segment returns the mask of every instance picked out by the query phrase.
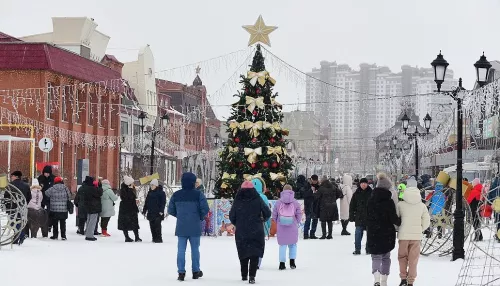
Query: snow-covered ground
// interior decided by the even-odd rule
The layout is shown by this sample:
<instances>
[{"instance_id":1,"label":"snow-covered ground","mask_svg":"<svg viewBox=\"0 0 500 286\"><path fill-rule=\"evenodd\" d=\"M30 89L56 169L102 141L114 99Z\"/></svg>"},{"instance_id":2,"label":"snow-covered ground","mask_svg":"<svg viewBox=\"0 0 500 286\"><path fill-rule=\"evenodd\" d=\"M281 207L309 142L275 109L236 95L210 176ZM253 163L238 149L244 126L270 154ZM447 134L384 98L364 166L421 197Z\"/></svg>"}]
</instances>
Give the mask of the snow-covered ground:
<instances>
[{"instance_id":1,"label":"snow-covered ground","mask_svg":"<svg viewBox=\"0 0 500 286\"><path fill-rule=\"evenodd\" d=\"M116 229L116 217L112 218L109 228L112 238L100 238L95 242L88 242L76 234L75 220L73 216L68 220L68 241L52 241L48 239L28 239L23 246L5 247L0 250L0 277L1 285L73 286L107 286L116 285L125 286L140 285L155 286L176 284L176 239L174 235L175 219L170 216L163 224L164 244L152 244L148 223L142 216L140 233L144 243L124 243L123 235ZM340 225L334 225L334 239L322 241L318 240L299 241L297 270L278 271L278 247L274 238L268 241L262 267L257 274L257 285L313 285L317 286L336 285L356 286L372 285L371 260L368 255L352 256L354 236L340 237ZM184 283L216 286L246 284L240 280L239 265L233 237L203 237L201 247L201 265L205 276L197 281L191 279L189 248L187 256L188 279ZM451 286L455 285L462 261L451 263L448 258L431 257L420 257L419 274L416 285L440 285ZM388 285L399 285L397 251L393 251L392 255L393 261Z\"/></svg>"}]
</instances>

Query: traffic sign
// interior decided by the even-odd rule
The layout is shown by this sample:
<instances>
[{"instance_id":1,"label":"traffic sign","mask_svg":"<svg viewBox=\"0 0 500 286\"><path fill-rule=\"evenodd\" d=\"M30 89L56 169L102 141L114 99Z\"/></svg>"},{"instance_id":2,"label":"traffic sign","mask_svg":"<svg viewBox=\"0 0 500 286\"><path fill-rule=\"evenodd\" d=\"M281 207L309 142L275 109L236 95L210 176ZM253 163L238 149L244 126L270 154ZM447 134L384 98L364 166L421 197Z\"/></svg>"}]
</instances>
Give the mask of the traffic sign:
<instances>
[{"instance_id":1,"label":"traffic sign","mask_svg":"<svg viewBox=\"0 0 500 286\"><path fill-rule=\"evenodd\" d=\"M43 152L50 152L53 148L53 141L49 138L45 137L41 139L38 144L39 149Z\"/></svg>"}]
</instances>

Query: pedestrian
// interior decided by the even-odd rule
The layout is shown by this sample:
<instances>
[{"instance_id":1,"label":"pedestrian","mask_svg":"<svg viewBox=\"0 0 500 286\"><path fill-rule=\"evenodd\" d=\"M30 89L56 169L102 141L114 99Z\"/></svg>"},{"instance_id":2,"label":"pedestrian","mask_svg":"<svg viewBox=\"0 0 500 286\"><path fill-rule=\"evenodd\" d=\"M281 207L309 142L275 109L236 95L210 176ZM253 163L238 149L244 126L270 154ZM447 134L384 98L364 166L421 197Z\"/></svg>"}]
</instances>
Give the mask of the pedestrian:
<instances>
[{"instance_id":1,"label":"pedestrian","mask_svg":"<svg viewBox=\"0 0 500 286\"><path fill-rule=\"evenodd\" d=\"M118 229L124 232L125 242L142 242L142 240L139 236L139 224L138 217L139 209L137 203L137 196L133 178L128 176L124 176L120 191L120 198L121 200L119 208L118 223ZM129 235L129 231L133 231L135 239L133 241Z\"/></svg>"},{"instance_id":2,"label":"pedestrian","mask_svg":"<svg viewBox=\"0 0 500 286\"><path fill-rule=\"evenodd\" d=\"M46 224L46 220L48 220L48 215L47 217L45 210L41 206L42 201L43 199L43 195L41 191L41 187L37 179L33 179L31 189L31 199L28 204L28 224L27 224L31 238L37 238L37 234L39 229L41 225ZM25 234L28 235L28 233Z\"/></svg>"},{"instance_id":3,"label":"pedestrian","mask_svg":"<svg viewBox=\"0 0 500 286\"><path fill-rule=\"evenodd\" d=\"M391 264L390 252L395 248L396 234L395 224L397 226L401 225L401 220L398 216L390 188L392 187L392 182L383 172L376 177L378 178L377 185L367 203L367 217L366 221L367 233L367 251L371 254L372 262L372 273L374 276L374 286L387 286L387 282Z\"/></svg>"},{"instance_id":4,"label":"pedestrian","mask_svg":"<svg viewBox=\"0 0 500 286\"><path fill-rule=\"evenodd\" d=\"M101 198L101 208L102 206L101 212L99 215L101 218L101 226L102 236L109 237L110 235L108 232L108 224L111 217L115 215L115 203L118 199L118 197L113 191L110 184L109 180L106 179L102 181L102 186L103 194Z\"/></svg>"},{"instance_id":5,"label":"pedestrian","mask_svg":"<svg viewBox=\"0 0 500 286\"><path fill-rule=\"evenodd\" d=\"M318 179L318 175L312 175L308 182L305 181L305 177L303 175L299 175L297 179L297 184L303 188L302 195L304 202L304 212L306 217L304 227L304 239L318 239L315 235L317 227L318 221L317 215L315 214L315 210L317 203L314 194L319 188Z\"/></svg>"},{"instance_id":6,"label":"pedestrian","mask_svg":"<svg viewBox=\"0 0 500 286\"><path fill-rule=\"evenodd\" d=\"M482 241L483 237L481 229L481 221L479 213L479 205L482 200L482 193L483 187L481 183L479 178L475 178L472 182L473 189L472 190L467 198L467 201L470 207L472 215L474 231L474 241Z\"/></svg>"},{"instance_id":7,"label":"pedestrian","mask_svg":"<svg viewBox=\"0 0 500 286\"><path fill-rule=\"evenodd\" d=\"M229 216L231 222L236 228L235 238L237 250L241 268L241 276L243 281L248 280L250 284L254 284L260 256L263 257L265 248L264 227L264 222L268 220L271 216L271 211L261 198L254 186L253 182L245 181L241 186L235 197Z\"/></svg>"},{"instance_id":8,"label":"pedestrian","mask_svg":"<svg viewBox=\"0 0 500 286\"><path fill-rule=\"evenodd\" d=\"M186 272L185 267L185 254L187 246L189 240L191 251L193 279L198 279L204 276L200 268L200 252L199 252L201 233L201 222L208 213L209 209L208 203L203 193L195 189L196 176L192 173L187 172L182 175L181 181L182 189L173 193L168 206L168 214L177 218L175 234L178 238L177 260L178 276L178 281L184 281Z\"/></svg>"},{"instance_id":9,"label":"pedestrian","mask_svg":"<svg viewBox=\"0 0 500 286\"><path fill-rule=\"evenodd\" d=\"M407 186L402 197L402 201L397 204L397 212L401 219L401 226L399 227L398 236L399 242L398 257L400 269L401 286L413 286L415 280L417 275L417 266L420 254L420 243L422 238L422 234L430 225L430 217L426 205L421 200L420 190L417 187L417 181L412 177L407 182Z\"/></svg>"},{"instance_id":10,"label":"pedestrian","mask_svg":"<svg viewBox=\"0 0 500 286\"><path fill-rule=\"evenodd\" d=\"M83 188L85 210L87 215L87 219L85 229L85 239L88 241L96 241L97 239L95 236L95 229L97 222L99 214L102 209L101 200L102 194L96 185L97 185L92 177L88 176L84 179L83 186L79 189Z\"/></svg>"},{"instance_id":11,"label":"pedestrian","mask_svg":"<svg viewBox=\"0 0 500 286\"><path fill-rule=\"evenodd\" d=\"M199 192L205 193L205 189L201 179L199 178L197 178L195 186L196 190L201 191Z\"/></svg>"},{"instance_id":12,"label":"pedestrian","mask_svg":"<svg viewBox=\"0 0 500 286\"><path fill-rule=\"evenodd\" d=\"M500 175L497 173L492 181L492 182L488 195L488 199L487 203L491 205L495 213L494 216L494 222L496 225L496 232L494 236L495 240L500 243Z\"/></svg>"},{"instance_id":13,"label":"pedestrian","mask_svg":"<svg viewBox=\"0 0 500 286\"><path fill-rule=\"evenodd\" d=\"M325 176L323 176L319 190L314 194L317 198L318 202L317 206L318 208L316 212L319 216L319 220L321 221L322 236L319 239L333 239L332 235L333 221L339 221L339 215L336 200L342 197L342 193L337 184L331 181ZM327 230L327 225L328 227L328 233Z\"/></svg>"},{"instance_id":14,"label":"pedestrian","mask_svg":"<svg viewBox=\"0 0 500 286\"><path fill-rule=\"evenodd\" d=\"M265 182L260 178L254 178L253 180L252 178L252 183L255 189L262 199L265 205L271 208L268 198L264 193L265 193L266 187ZM270 216L268 219L264 221L264 236L267 240L269 238L272 224ZM260 268L263 257L263 256L259 258L258 269Z\"/></svg>"},{"instance_id":15,"label":"pedestrian","mask_svg":"<svg viewBox=\"0 0 500 286\"><path fill-rule=\"evenodd\" d=\"M98 177L98 179L94 181L94 185L97 189L98 187L98 191L101 195L103 193L102 182L103 178L102 177ZM98 236L102 234L98 232L98 228L100 220L100 214L97 215L96 223L94 231L94 236ZM102 209L102 204L101 207Z\"/></svg>"},{"instance_id":16,"label":"pedestrian","mask_svg":"<svg viewBox=\"0 0 500 286\"><path fill-rule=\"evenodd\" d=\"M85 235L85 225L87 221L87 212L85 206L85 190L87 189L85 181L84 181L78 190L74 200L74 203L77 208L77 213L76 218L78 230L77 228L77 234L81 235Z\"/></svg>"},{"instance_id":17,"label":"pedestrian","mask_svg":"<svg viewBox=\"0 0 500 286\"><path fill-rule=\"evenodd\" d=\"M341 235L343 236L352 234L347 231L347 227L349 222L349 205L353 195L352 190L353 178L348 174L344 174L343 179L343 184L341 185L342 197L340 200L340 212L339 216L341 221L342 228Z\"/></svg>"},{"instance_id":18,"label":"pedestrian","mask_svg":"<svg viewBox=\"0 0 500 286\"><path fill-rule=\"evenodd\" d=\"M359 185L352 197L349 208L349 222L355 222L355 251L352 253L355 255L361 255L361 244L363 236L364 231L366 231L367 212L367 208L368 200L372 194L372 189L368 185L368 180L365 178L361 178L359 181ZM368 249L365 253L369 254Z\"/></svg>"},{"instance_id":19,"label":"pedestrian","mask_svg":"<svg viewBox=\"0 0 500 286\"><path fill-rule=\"evenodd\" d=\"M143 215L146 216L149 222L152 236L153 243L163 243L162 236L162 226L161 224L165 216L164 214L165 210L166 202L166 195L162 187L159 183L157 179L153 179L150 184L150 189L147 195L145 203L143 210Z\"/></svg>"},{"instance_id":20,"label":"pedestrian","mask_svg":"<svg viewBox=\"0 0 500 286\"><path fill-rule=\"evenodd\" d=\"M407 187L405 184L406 183L400 183L398 186L398 201L403 201L403 199L404 193Z\"/></svg>"},{"instance_id":21,"label":"pedestrian","mask_svg":"<svg viewBox=\"0 0 500 286\"><path fill-rule=\"evenodd\" d=\"M31 199L31 192L29 184L28 184L22 180L22 172L20 171L14 171L11 175L11 184L15 186L23 195L26 201L26 203L29 203ZM28 226L26 225L20 232L18 239L13 243L18 244L22 244L27 236L28 236L29 230ZM20 225L16 228L20 229ZM9 195L5 196L9 198Z\"/></svg>"},{"instance_id":22,"label":"pedestrian","mask_svg":"<svg viewBox=\"0 0 500 286\"><path fill-rule=\"evenodd\" d=\"M289 249L290 268L295 270L296 266L295 262L297 254L297 245L299 232L298 229L302 216L302 212L300 204L294 197L294 193L292 187L289 185L285 185L282 192L280 194L280 199L275 203L272 215L273 220L277 223L277 241L280 246L279 249L279 258L280 262L279 266L279 270L283 270L286 269L285 263L286 261L286 250Z\"/></svg>"},{"instance_id":23,"label":"pedestrian","mask_svg":"<svg viewBox=\"0 0 500 286\"><path fill-rule=\"evenodd\" d=\"M59 230L58 228L60 225L61 237L62 240L67 240L66 231L66 221L68 217L68 212L70 211L68 208L68 203L71 199L71 195L70 191L64 184L62 177L56 177L54 180L54 185L47 190L45 194L49 200L49 216L52 228L52 236L49 238L53 240L58 240Z\"/></svg>"}]
</instances>

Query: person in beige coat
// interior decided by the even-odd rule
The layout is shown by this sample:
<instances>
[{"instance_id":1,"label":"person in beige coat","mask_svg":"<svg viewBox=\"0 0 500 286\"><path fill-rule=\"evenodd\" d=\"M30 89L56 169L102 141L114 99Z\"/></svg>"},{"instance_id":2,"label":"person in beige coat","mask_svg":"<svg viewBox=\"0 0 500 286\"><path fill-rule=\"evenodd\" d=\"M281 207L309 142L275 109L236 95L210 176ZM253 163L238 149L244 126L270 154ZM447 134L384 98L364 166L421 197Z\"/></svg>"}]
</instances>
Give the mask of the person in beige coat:
<instances>
[{"instance_id":1,"label":"person in beige coat","mask_svg":"<svg viewBox=\"0 0 500 286\"><path fill-rule=\"evenodd\" d=\"M340 200L340 217L342 228L342 230L341 235L350 235L352 234L347 231L347 226L349 222L349 207L353 192L352 189L352 184L353 180L351 176L347 174L346 173L343 177L343 185L342 183L341 188L343 195L343 196Z\"/></svg>"},{"instance_id":2,"label":"person in beige coat","mask_svg":"<svg viewBox=\"0 0 500 286\"><path fill-rule=\"evenodd\" d=\"M398 203L397 208L398 214L401 219L401 225L398 234L399 243L398 256L400 271L401 285L406 286L412 286L417 276L417 266L420 254L420 244L423 232L430 226L430 217L426 206L422 203L421 199L420 190L418 189L416 180L412 177L407 182L407 188L404 193L402 201Z\"/></svg>"}]
</instances>

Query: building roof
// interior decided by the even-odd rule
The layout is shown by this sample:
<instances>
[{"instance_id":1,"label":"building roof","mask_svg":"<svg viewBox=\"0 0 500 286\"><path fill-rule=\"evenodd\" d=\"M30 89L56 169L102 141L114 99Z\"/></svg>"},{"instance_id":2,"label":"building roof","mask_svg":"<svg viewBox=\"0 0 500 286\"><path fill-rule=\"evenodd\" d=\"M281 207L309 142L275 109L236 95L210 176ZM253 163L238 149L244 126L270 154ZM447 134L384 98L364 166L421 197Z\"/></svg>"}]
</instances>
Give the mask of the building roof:
<instances>
[{"instance_id":1,"label":"building roof","mask_svg":"<svg viewBox=\"0 0 500 286\"><path fill-rule=\"evenodd\" d=\"M193 86L202 86L203 84L201 78L200 79L199 75L197 75L193 82Z\"/></svg>"},{"instance_id":2,"label":"building roof","mask_svg":"<svg viewBox=\"0 0 500 286\"><path fill-rule=\"evenodd\" d=\"M0 32L0 42L21 42L23 41L19 39L4 33Z\"/></svg>"},{"instance_id":3,"label":"building roof","mask_svg":"<svg viewBox=\"0 0 500 286\"><path fill-rule=\"evenodd\" d=\"M106 59L107 60L118 63L123 65L123 63L118 60L114 55L106 54L105 55L103 58L103 62Z\"/></svg>"},{"instance_id":4,"label":"building roof","mask_svg":"<svg viewBox=\"0 0 500 286\"><path fill-rule=\"evenodd\" d=\"M8 42L0 42L0 70L49 70L78 79L89 82L95 82L121 78L121 74L104 65L83 57L77 54L50 44L44 43Z\"/></svg>"}]
</instances>

